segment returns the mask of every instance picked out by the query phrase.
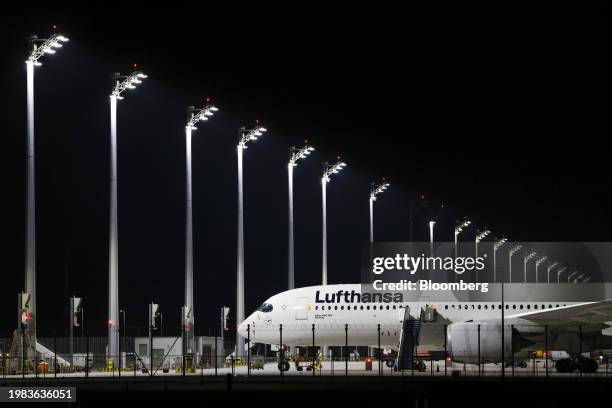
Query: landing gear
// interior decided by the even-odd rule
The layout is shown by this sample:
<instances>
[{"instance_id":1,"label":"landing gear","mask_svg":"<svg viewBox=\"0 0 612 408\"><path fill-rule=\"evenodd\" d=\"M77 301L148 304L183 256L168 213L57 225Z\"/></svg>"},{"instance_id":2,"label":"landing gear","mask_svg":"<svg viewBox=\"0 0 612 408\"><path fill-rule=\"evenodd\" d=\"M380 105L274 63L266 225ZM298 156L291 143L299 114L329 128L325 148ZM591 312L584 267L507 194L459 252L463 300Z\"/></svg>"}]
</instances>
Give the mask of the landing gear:
<instances>
[{"instance_id":1,"label":"landing gear","mask_svg":"<svg viewBox=\"0 0 612 408\"><path fill-rule=\"evenodd\" d=\"M591 358L582 358L584 359L579 359L577 362L577 367L580 372L585 373L592 373L596 372L599 366L596 360Z\"/></svg>"},{"instance_id":2,"label":"landing gear","mask_svg":"<svg viewBox=\"0 0 612 408\"><path fill-rule=\"evenodd\" d=\"M559 359L555 364L555 367L558 372L563 373L569 373L573 372L577 370L583 373L592 373L596 372L599 366L596 360L591 358L581 358L576 360L569 358Z\"/></svg>"},{"instance_id":3,"label":"landing gear","mask_svg":"<svg viewBox=\"0 0 612 408\"><path fill-rule=\"evenodd\" d=\"M576 362L572 359L568 358L564 358L564 359L557 360L555 363L555 367L558 373L568 373L572 372L576 370L577 366Z\"/></svg>"}]
</instances>

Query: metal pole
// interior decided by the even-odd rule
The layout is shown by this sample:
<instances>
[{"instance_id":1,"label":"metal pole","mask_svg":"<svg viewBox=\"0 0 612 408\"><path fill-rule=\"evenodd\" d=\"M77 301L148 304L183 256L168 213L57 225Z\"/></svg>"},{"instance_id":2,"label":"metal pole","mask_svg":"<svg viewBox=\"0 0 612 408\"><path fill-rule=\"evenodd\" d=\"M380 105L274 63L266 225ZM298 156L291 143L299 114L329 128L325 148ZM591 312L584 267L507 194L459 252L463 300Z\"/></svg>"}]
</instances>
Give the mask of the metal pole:
<instances>
[{"instance_id":1,"label":"metal pole","mask_svg":"<svg viewBox=\"0 0 612 408\"><path fill-rule=\"evenodd\" d=\"M382 359L381 340L381 329L380 324L377 324L378 345L378 360L379 376L382 376Z\"/></svg>"},{"instance_id":2,"label":"metal pole","mask_svg":"<svg viewBox=\"0 0 612 408\"><path fill-rule=\"evenodd\" d=\"M70 320L69 325L70 347L71 365L74 366L74 329L74 296L70 298L69 303L70 311L69 316Z\"/></svg>"},{"instance_id":3,"label":"metal pole","mask_svg":"<svg viewBox=\"0 0 612 408\"><path fill-rule=\"evenodd\" d=\"M494 242L493 253L493 263L492 261L493 267L493 282L495 283L497 282L496 263L496 257L497 247L496 249L495 244Z\"/></svg>"},{"instance_id":4,"label":"metal pole","mask_svg":"<svg viewBox=\"0 0 612 408\"><path fill-rule=\"evenodd\" d=\"M478 331L478 371L479 377L481 374L481 330L481 326L479 323L477 327Z\"/></svg>"},{"instance_id":5,"label":"metal pole","mask_svg":"<svg viewBox=\"0 0 612 408\"><path fill-rule=\"evenodd\" d=\"M283 327L281 323L279 326L279 337L280 335L279 344L279 365L280 375L282 378L284 373L283 370L283 360L284 362L283 355L283 341L282 337ZM314 372L314 368L313 366L313 370Z\"/></svg>"},{"instance_id":6,"label":"metal pole","mask_svg":"<svg viewBox=\"0 0 612 408\"><path fill-rule=\"evenodd\" d=\"M30 338L27 354L35 356L36 350L36 267L35 226L35 159L34 136L34 62L29 60L26 62L27 80L27 148L26 155L27 167L26 208L26 223L25 276L25 291L30 294L29 308L30 318L26 324Z\"/></svg>"},{"instance_id":7,"label":"metal pole","mask_svg":"<svg viewBox=\"0 0 612 408\"><path fill-rule=\"evenodd\" d=\"M217 376L218 370L218 343L217 336L215 336L215 376Z\"/></svg>"},{"instance_id":8,"label":"metal pole","mask_svg":"<svg viewBox=\"0 0 612 408\"><path fill-rule=\"evenodd\" d=\"M579 358L582 358L582 325L580 325L578 326L579 330ZM579 370L580 374L580 376L581 378L583 374L582 370Z\"/></svg>"},{"instance_id":9,"label":"metal pole","mask_svg":"<svg viewBox=\"0 0 612 408\"><path fill-rule=\"evenodd\" d=\"M501 372L502 380L506 379L505 378L505 313L504 290L504 275L502 275L501 288L501 305L502 309L501 318L501 358L502 362L501 367Z\"/></svg>"},{"instance_id":10,"label":"metal pole","mask_svg":"<svg viewBox=\"0 0 612 408\"><path fill-rule=\"evenodd\" d=\"M434 231L435 221L430 221L429 224L429 228L430 248L430 256L433 256L434 248Z\"/></svg>"},{"instance_id":11,"label":"metal pole","mask_svg":"<svg viewBox=\"0 0 612 408\"><path fill-rule=\"evenodd\" d=\"M57 375L57 332L56 335L54 337L54 376L56 379Z\"/></svg>"},{"instance_id":12,"label":"metal pole","mask_svg":"<svg viewBox=\"0 0 612 408\"><path fill-rule=\"evenodd\" d=\"M153 376L153 326L152 328L154 316L153 315L153 304L149 304L149 347L150 369L150 376ZM183 340L183 348L184 346L184 338ZM184 366L183 368L183 373L184 371Z\"/></svg>"},{"instance_id":13,"label":"metal pole","mask_svg":"<svg viewBox=\"0 0 612 408\"><path fill-rule=\"evenodd\" d=\"M110 95L110 128L111 150L110 189L110 231L109 254L109 302L108 306L109 310L108 317L108 358L113 359L117 355L118 337L118 311L119 307L118 292L118 245L117 204L117 97L114 95Z\"/></svg>"},{"instance_id":14,"label":"metal pole","mask_svg":"<svg viewBox=\"0 0 612 408\"><path fill-rule=\"evenodd\" d=\"M238 233L237 256L237 302L236 321L237 327L244 319L244 236L243 213L243 147L239 144L237 148L238 178L238 207L237 211L238 219ZM236 358L243 356L244 350L244 341L237 330L236 335Z\"/></svg>"},{"instance_id":15,"label":"metal pole","mask_svg":"<svg viewBox=\"0 0 612 408\"><path fill-rule=\"evenodd\" d=\"M194 330L193 285L193 235L192 212L192 130L190 125L185 126L186 140L186 220L185 243L185 305L190 316L183 315L183 323L186 333L185 338L187 351L192 353L194 348L193 339Z\"/></svg>"},{"instance_id":16,"label":"metal pole","mask_svg":"<svg viewBox=\"0 0 612 408\"><path fill-rule=\"evenodd\" d=\"M345 375L348 376L348 324L345 324L345 368Z\"/></svg>"},{"instance_id":17,"label":"metal pole","mask_svg":"<svg viewBox=\"0 0 612 408\"><path fill-rule=\"evenodd\" d=\"M326 199L326 190L327 180L325 175L321 180L322 190L322 285L327 285L327 222Z\"/></svg>"},{"instance_id":18,"label":"metal pole","mask_svg":"<svg viewBox=\"0 0 612 408\"><path fill-rule=\"evenodd\" d=\"M88 378L89 374L89 336L87 332L86 334L86 353L85 372L86 378Z\"/></svg>"},{"instance_id":19,"label":"metal pole","mask_svg":"<svg viewBox=\"0 0 612 408\"><path fill-rule=\"evenodd\" d=\"M545 362L546 376L547 378L549 374L548 367L548 325L545 325Z\"/></svg>"},{"instance_id":20,"label":"metal pole","mask_svg":"<svg viewBox=\"0 0 612 408\"><path fill-rule=\"evenodd\" d=\"M293 203L293 164L289 162L288 167L288 186L289 190L288 203L288 226L289 224L288 231L288 287L291 291L295 286L294 275L294 226Z\"/></svg>"},{"instance_id":21,"label":"metal pole","mask_svg":"<svg viewBox=\"0 0 612 408\"><path fill-rule=\"evenodd\" d=\"M185 340L185 326L184 323L181 327L181 350L182 356L181 354L182 362L182 376L185 377L186 367L185 345L186 341ZM182 317L184 317L185 313L185 307L183 307L182 313Z\"/></svg>"},{"instance_id":22,"label":"metal pole","mask_svg":"<svg viewBox=\"0 0 612 408\"><path fill-rule=\"evenodd\" d=\"M251 367L250 360L251 355L250 352L250 324L248 324L247 327L247 372L247 376L250 376ZM282 341L282 324L281 326L281 343Z\"/></svg>"},{"instance_id":23,"label":"metal pole","mask_svg":"<svg viewBox=\"0 0 612 408\"><path fill-rule=\"evenodd\" d=\"M445 376L447 376L447 352L447 324L445 324L444 327L444 360Z\"/></svg>"},{"instance_id":24,"label":"metal pole","mask_svg":"<svg viewBox=\"0 0 612 408\"><path fill-rule=\"evenodd\" d=\"M370 223L369 224L370 227L369 232L369 242L372 243L374 242L374 215L373 206L374 200L372 196L370 196L369 201L369 219Z\"/></svg>"},{"instance_id":25,"label":"metal pole","mask_svg":"<svg viewBox=\"0 0 612 408\"><path fill-rule=\"evenodd\" d=\"M313 364L312 369L313 377L315 374L315 367L316 363L315 352L315 324L312 324L312 352Z\"/></svg>"}]
</instances>

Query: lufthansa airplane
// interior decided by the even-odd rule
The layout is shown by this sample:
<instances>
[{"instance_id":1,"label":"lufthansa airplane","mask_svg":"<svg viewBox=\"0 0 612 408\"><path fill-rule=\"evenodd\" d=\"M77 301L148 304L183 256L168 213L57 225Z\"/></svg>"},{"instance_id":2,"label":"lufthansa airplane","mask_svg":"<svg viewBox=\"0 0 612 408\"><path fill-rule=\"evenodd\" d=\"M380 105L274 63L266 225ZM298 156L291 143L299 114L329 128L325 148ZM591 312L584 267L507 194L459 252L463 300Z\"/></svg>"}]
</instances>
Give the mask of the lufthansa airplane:
<instances>
[{"instance_id":1,"label":"lufthansa airplane","mask_svg":"<svg viewBox=\"0 0 612 408\"><path fill-rule=\"evenodd\" d=\"M455 362L478 363L478 355L485 362L501 363L501 319L502 305L499 300L463 301L451 291L444 300L432 302L433 298L440 299L441 295L422 292L415 296L406 296L406 292L390 293L362 293L362 284L342 284L298 288L277 294L268 299L239 325L238 332L245 338L250 337L251 343L280 344L280 324L282 324L282 343L287 346L308 346L313 344L313 326L316 345L344 345L347 325L350 345L378 347L379 338L381 348L398 350L404 319L420 321L416 351L446 350ZM585 372L596 370L595 360L582 358L578 352L612 349L612 300L592 302L577 301L575 296L564 296L575 301L551 301L550 299L563 297L563 293L585 291L586 284L560 284L555 296L541 296L548 301L535 301L538 292L550 292L551 288L528 286L516 288L517 284L508 284L523 292L532 290L535 296L525 296L525 302L504 302L505 350L506 359L525 357L529 351L545 350L566 351L572 358L557 366L558 371L572 371L577 368Z\"/></svg>"}]
</instances>

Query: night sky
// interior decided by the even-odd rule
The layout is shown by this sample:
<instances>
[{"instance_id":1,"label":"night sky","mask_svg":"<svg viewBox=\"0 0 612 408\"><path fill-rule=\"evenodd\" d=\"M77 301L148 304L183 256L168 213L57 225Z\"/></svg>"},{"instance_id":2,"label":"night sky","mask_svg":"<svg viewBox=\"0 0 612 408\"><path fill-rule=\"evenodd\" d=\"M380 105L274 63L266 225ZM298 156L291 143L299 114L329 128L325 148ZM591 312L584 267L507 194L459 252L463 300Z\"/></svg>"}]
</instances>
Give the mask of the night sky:
<instances>
[{"instance_id":1,"label":"night sky","mask_svg":"<svg viewBox=\"0 0 612 408\"><path fill-rule=\"evenodd\" d=\"M109 96L112 72L130 73L134 62L150 77L119 104L118 148L120 305L127 310L128 330L146 324L147 302L160 303L166 333L178 333L184 287L185 107L202 105L207 96L221 109L213 119L200 125L193 138L195 290L195 315L198 334L215 333L219 307L235 305L236 205L236 147L239 126L252 126L258 118L270 131L245 151L245 204L246 304L247 314L268 297L287 288L287 150L307 138L318 150L295 170L296 286L320 283L321 163L340 154L349 166L328 185L329 283L356 283L360 277L360 249L368 237L368 197L370 183L387 176L392 186L376 203L376 241L408 241L410 201L424 193L431 206L415 214L415 240L427 240L427 220L442 203L446 208L436 227L436 240L451 240L454 220L468 216L475 224L516 241L610 241L609 122L610 96L609 44L604 44L607 10L593 9L560 18L545 11L498 26L497 13L481 26L457 19L454 26L428 14L432 24L414 25L426 16L391 12L302 10L297 6L278 19L262 11L242 16L210 10L154 10L125 19L118 10L16 12L4 17L2 67L2 173L0 337L8 337L15 326L17 293L23 289L25 210L25 62L28 52L25 36L35 33L44 38L54 23L72 40L36 70L36 136L38 315L39 336L67 333L67 299L74 294L85 298L87 326L92 335L106 335L107 304L109 177ZM577 29L575 21L587 22L589 29ZM473 239L474 227L462 238Z\"/></svg>"}]
</instances>

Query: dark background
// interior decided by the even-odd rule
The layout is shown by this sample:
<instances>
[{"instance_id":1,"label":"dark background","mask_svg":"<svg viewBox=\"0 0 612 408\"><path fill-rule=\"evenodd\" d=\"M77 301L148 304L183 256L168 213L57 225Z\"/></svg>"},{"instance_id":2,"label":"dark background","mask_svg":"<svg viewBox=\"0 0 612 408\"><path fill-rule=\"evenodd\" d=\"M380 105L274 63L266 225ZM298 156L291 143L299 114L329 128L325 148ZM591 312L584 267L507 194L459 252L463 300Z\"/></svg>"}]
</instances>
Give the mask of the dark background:
<instances>
[{"instance_id":1,"label":"dark background","mask_svg":"<svg viewBox=\"0 0 612 408\"><path fill-rule=\"evenodd\" d=\"M595 7L587 10L488 10L328 9L309 4L273 10L218 11L209 8L161 9L122 5L112 9L14 11L5 16L2 31L2 173L0 337L7 337L15 326L17 293L23 289L25 209L25 64L28 34L48 35L53 22L72 40L36 70L36 133L38 320L41 336L66 333L68 297L74 294L85 298L88 331L92 334L106 335L107 303L109 141L108 99L111 72L129 73L134 62L150 77L119 104L118 128L120 305L127 310L128 330L145 325L148 302L160 303L167 333L178 333L184 286L185 106L202 104L209 95L221 112L193 133L195 268L195 312L198 334L215 333L220 305L235 306L236 200L236 130L260 119L270 131L245 152L246 303L248 313L268 297L286 288L287 174L288 147L309 139L318 150L295 170L296 286L320 283L320 178L323 162L341 154L349 167L331 181L328 190L329 283L354 283L360 279L360 245L368 239L368 196L370 183L386 176L393 186L376 202L376 240L408 241L410 201L424 193L431 206L415 215L414 239L427 240L427 222L443 203L445 207L436 227L436 240L452 240L453 221L468 216L476 227L488 226L496 236L518 241L610 241L609 131L610 79L607 9ZM469 228L461 238L472 240L475 228Z\"/></svg>"}]
</instances>

